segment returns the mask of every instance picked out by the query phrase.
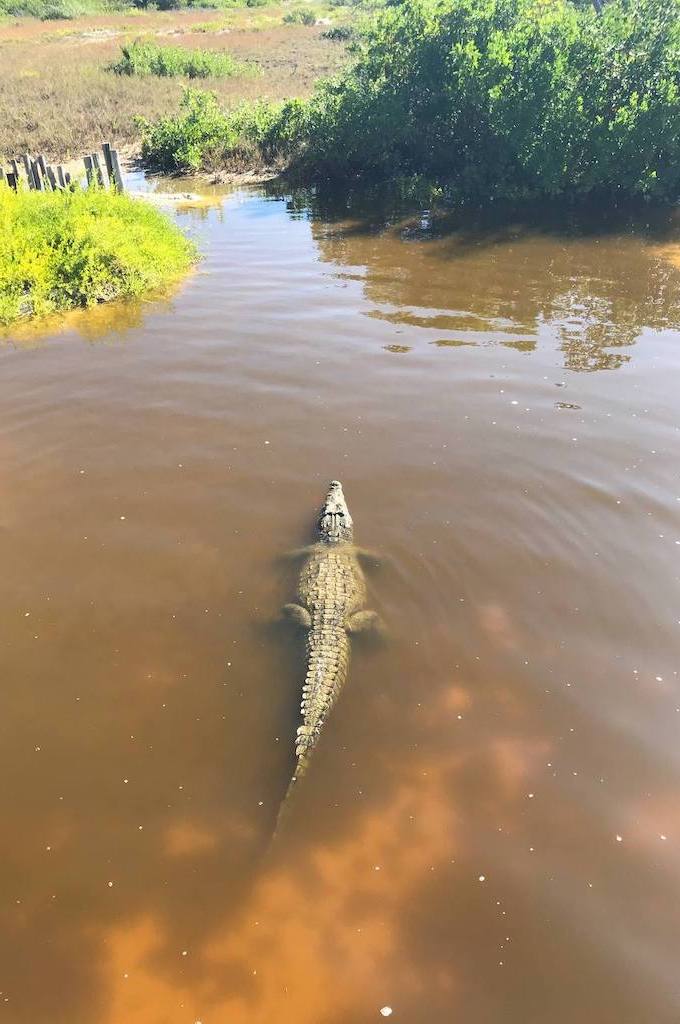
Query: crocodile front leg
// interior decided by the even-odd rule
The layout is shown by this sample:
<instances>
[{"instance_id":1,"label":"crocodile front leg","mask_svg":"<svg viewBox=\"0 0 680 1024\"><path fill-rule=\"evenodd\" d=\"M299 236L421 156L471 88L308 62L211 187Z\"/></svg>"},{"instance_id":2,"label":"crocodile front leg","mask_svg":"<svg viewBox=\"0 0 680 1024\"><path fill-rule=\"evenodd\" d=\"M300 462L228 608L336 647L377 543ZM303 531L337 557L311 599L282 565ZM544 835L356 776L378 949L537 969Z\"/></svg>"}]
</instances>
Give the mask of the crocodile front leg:
<instances>
[{"instance_id":1,"label":"crocodile front leg","mask_svg":"<svg viewBox=\"0 0 680 1024\"><path fill-rule=\"evenodd\" d=\"M301 605L293 603L287 603L282 608L282 614L291 621L303 628L308 629L311 627L311 617L309 611Z\"/></svg>"},{"instance_id":2,"label":"crocodile front leg","mask_svg":"<svg viewBox=\"0 0 680 1024\"><path fill-rule=\"evenodd\" d=\"M372 610L360 610L350 615L347 620L346 627L348 633L354 634L372 629L382 630L382 623L378 613Z\"/></svg>"}]
</instances>

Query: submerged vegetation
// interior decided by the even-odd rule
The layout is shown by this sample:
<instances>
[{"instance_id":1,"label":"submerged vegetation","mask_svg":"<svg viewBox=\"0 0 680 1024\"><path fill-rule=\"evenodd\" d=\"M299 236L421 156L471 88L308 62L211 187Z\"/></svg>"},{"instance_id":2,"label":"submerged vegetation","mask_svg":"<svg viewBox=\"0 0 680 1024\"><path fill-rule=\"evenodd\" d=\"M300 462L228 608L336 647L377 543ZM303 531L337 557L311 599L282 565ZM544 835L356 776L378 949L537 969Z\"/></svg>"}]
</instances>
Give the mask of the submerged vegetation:
<instances>
[{"instance_id":1,"label":"submerged vegetation","mask_svg":"<svg viewBox=\"0 0 680 1024\"><path fill-rule=\"evenodd\" d=\"M226 77L255 72L254 66L237 60L228 52L196 49L192 50L183 47L161 46L153 42L137 40L122 47L120 60L111 65L111 70L119 74L144 76L151 75L162 77L185 76L189 78Z\"/></svg>"},{"instance_id":2,"label":"submerged vegetation","mask_svg":"<svg viewBox=\"0 0 680 1024\"><path fill-rule=\"evenodd\" d=\"M0 232L3 242L0 252L0 324L6 325L20 319L89 306L108 300L136 295L170 282L183 274L197 257L194 247L171 221L155 208L122 194L97 189L55 192L15 191L0 183Z\"/></svg>"},{"instance_id":3,"label":"submerged vegetation","mask_svg":"<svg viewBox=\"0 0 680 1024\"><path fill-rule=\"evenodd\" d=\"M144 158L156 167L192 168L251 152L255 163L282 160L302 180L351 184L417 178L464 199L597 194L612 198L637 195L664 200L680 197L680 0L610 0L601 10L561 0L406 0L380 12L364 31L352 66L338 78L320 83L309 100L223 114L210 98L192 93L179 117L144 125Z\"/></svg>"}]
</instances>

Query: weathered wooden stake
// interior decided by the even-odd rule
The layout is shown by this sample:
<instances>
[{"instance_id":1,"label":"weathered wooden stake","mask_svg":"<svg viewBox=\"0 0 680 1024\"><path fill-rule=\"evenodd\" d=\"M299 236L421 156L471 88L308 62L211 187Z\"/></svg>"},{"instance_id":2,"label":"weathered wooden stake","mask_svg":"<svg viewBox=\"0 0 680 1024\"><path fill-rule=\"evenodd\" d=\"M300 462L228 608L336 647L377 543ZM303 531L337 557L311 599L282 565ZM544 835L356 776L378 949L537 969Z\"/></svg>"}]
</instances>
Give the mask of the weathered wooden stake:
<instances>
[{"instance_id":1,"label":"weathered wooden stake","mask_svg":"<svg viewBox=\"0 0 680 1024\"><path fill-rule=\"evenodd\" d=\"M92 161L95 174L99 186L106 188L108 187L108 175L106 175L105 171L103 172L98 153L92 153Z\"/></svg>"},{"instance_id":2,"label":"weathered wooden stake","mask_svg":"<svg viewBox=\"0 0 680 1024\"><path fill-rule=\"evenodd\" d=\"M58 165L56 169L58 183L59 187L64 188L66 184L64 174L64 170L62 165Z\"/></svg>"},{"instance_id":3,"label":"weathered wooden stake","mask_svg":"<svg viewBox=\"0 0 680 1024\"><path fill-rule=\"evenodd\" d=\"M125 191L125 187L117 150L109 148L111 163L111 179L113 184L118 191L123 192Z\"/></svg>"},{"instance_id":4,"label":"weathered wooden stake","mask_svg":"<svg viewBox=\"0 0 680 1024\"><path fill-rule=\"evenodd\" d=\"M55 171L51 165L46 165L46 176L52 190L56 190L58 186Z\"/></svg>"},{"instance_id":5,"label":"weathered wooden stake","mask_svg":"<svg viewBox=\"0 0 680 1024\"><path fill-rule=\"evenodd\" d=\"M36 185L32 169L33 163L29 154L25 153L21 157L24 167L28 183L30 189L36 188Z\"/></svg>"},{"instance_id":6,"label":"weathered wooden stake","mask_svg":"<svg viewBox=\"0 0 680 1024\"><path fill-rule=\"evenodd\" d=\"M72 181L71 173L67 171L64 171L64 178L65 186L70 188Z\"/></svg>"},{"instance_id":7,"label":"weathered wooden stake","mask_svg":"<svg viewBox=\"0 0 680 1024\"><path fill-rule=\"evenodd\" d=\"M38 155L36 159L40 172L40 176L43 184L43 188L47 188L47 175L46 164L45 159L43 155Z\"/></svg>"},{"instance_id":8,"label":"weathered wooden stake","mask_svg":"<svg viewBox=\"0 0 680 1024\"><path fill-rule=\"evenodd\" d=\"M10 187L15 191L17 191L18 185L18 173L12 172L7 173L7 182Z\"/></svg>"},{"instance_id":9,"label":"weathered wooden stake","mask_svg":"<svg viewBox=\"0 0 680 1024\"><path fill-rule=\"evenodd\" d=\"M95 175L92 158L90 155L84 156L84 164L87 180L88 187L92 185L95 179Z\"/></svg>"},{"instance_id":10,"label":"weathered wooden stake","mask_svg":"<svg viewBox=\"0 0 680 1024\"><path fill-rule=\"evenodd\" d=\"M35 190L45 190L45 185L40 166L37 160L35 161L31 161L31 169Z\"/></svg>"},{"instance_id":11,"label":"weathered wooden stake","mask_svg":"<svg viewBox=\"0 0 680 1024\"><path fill-rule=\"evenodd\" d=\"M10 166L10 171L16 176L17 182L19 178L19 170L18 165L16 159L13 158L9 160Z\"/></svg>"},{"instance_id":12,"label":"weathered wooden stake","mask_svg":"<svg viewBox=\"0 0 680 1024\"><path fill-rule=\"evenodd\" d=\"M111 156L111 144L105 141L102 145L102 150L107 173L110 180L113 181L113 166Z\"/></svg>"}]
</instances>

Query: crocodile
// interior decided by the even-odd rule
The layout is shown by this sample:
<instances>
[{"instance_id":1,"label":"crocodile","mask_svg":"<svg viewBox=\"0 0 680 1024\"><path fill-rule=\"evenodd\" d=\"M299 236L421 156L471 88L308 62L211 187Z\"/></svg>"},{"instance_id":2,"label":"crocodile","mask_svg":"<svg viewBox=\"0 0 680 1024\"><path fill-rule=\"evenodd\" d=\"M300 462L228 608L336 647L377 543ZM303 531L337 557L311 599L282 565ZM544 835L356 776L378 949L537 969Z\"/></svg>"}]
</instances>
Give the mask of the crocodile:
<instances>
[{"instance_id":1,"label":"crocodile","mask_svg":"<svg viewBox=\"0 0 680 1024\"><path fill-rule=\"evenodd\" d=\"M340 481L333 480L318 519L317 542L292 554L304 558L298 585L298 602L284 605L283 614L305 631L307 666L301 704L302 723L297 730L295 745L295 768L279 814L279 822L296 783L304 774L325 722L337 699L347 676L350 656L350 634L381 627L377 612L365 609L366 584L360 561L363 557L374 561L374 554L353 545L353 524Z\"/></svg>"}]
</instances>

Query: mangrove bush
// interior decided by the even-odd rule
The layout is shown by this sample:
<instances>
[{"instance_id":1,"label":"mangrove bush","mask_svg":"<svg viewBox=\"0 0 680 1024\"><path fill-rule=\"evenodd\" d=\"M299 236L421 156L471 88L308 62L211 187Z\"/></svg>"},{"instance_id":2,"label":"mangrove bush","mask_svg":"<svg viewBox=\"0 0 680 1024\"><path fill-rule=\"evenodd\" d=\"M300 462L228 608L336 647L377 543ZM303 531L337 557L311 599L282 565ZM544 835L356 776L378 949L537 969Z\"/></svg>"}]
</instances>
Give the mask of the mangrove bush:
<instances>
[{"instance_id":1,"label":"mangrove bush","mask_svg":"<svg viewBox=\"0 0 680 1024\"><path fill-rule=\"evenodd\" d=\"M406 0L382 10L364 31L351 67L337 79L322 82L308 101L292 101L257 117L258 138L251 123L248 143L266 155L278 152L303 179L314 182L371 183L413 177L434 183L463 198L480 198L600 194L608 198L638 195L666 200L680 197L680 0L610 0L599 15L593 6L579 6L566 0ZM223 114L226 152L233 148L237 123ZM154 158L154 132L148 131L144 142L147 159ZM202 160L199 143L191 150L194 166ZM175 122L178 151L183 145L179 123ZM209 150L219 149L219 139L210 135Z\"/></svg>"},{"instance_id":2,"label":"mangrove bush","mask_svg":"<svg viewBox=\"0 0 680 1024\"><path fill-rule=\"evenodd\" d=\"M167 283L182 275L196 258L196 249L170 219L150 205L122 194L97 189L55 192L21 190L16 193L0 181L0 236L3 241L0 251L0 323L5 325L22 318L33 317L139 294Z\"/></svg>"},{"instance_id":3,"label":"mangrove bush","mask_svg":"<svg viewBox=\"0 0 680 1024\"><path fill-rule=\"evenodd\" d=\"M270 134L279 133L280 108L266 103L245 104L226 114L220 109L214 94L198 89L187 88L184 93L179 114L150 122L142 117L138 119L142 134L142 159L147 166L155 170L168 172L189 171L229 165L239 168L252 167L267 161L265 141Z\"/></svg>"}]
</instances>

